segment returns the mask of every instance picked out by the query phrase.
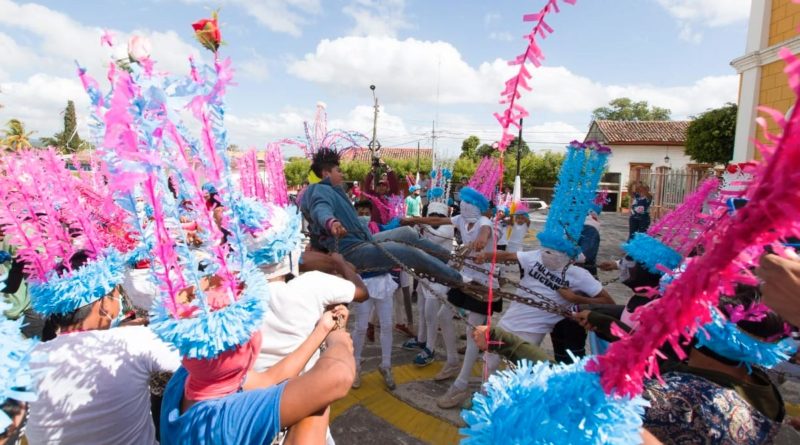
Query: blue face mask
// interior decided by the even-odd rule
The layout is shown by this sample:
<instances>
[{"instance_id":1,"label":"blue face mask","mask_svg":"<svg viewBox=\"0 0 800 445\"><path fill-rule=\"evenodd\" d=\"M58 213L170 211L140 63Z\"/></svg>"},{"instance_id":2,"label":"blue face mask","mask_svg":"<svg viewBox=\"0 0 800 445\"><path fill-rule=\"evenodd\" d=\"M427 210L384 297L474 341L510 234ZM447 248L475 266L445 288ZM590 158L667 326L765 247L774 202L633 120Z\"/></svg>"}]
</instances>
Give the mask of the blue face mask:
<instances>
[{"instance_id":1,"label":"blue face mask","mask_svg":"<svg viewBox=\"0 0 800 445\"><path fill-rule=\"evenodd\" d=\"M359 220L363 222L365 224L369 224L371 217L368 215L362 215L358 216Z\"/></svg>"}]
</instances>

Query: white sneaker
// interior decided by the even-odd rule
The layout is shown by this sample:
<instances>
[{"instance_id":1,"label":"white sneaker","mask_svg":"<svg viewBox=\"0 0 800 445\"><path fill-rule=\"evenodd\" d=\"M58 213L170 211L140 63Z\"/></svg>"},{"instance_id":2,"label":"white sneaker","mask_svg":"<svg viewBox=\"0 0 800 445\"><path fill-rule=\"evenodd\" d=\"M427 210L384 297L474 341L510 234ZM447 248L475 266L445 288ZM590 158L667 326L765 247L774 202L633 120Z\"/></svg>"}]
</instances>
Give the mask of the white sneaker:
<instances>
[{"instance_id":1,"label":"white sneaker","mask_svg":"<svg viewBox=\"0 0 800 445\"><path fill-rule=\"evenodd\" d=\"M472 394L468 387L463 389L459 389L452 385L445 394L437 400L437 407L444 409L448 409L460 407Z\"/></svg>"},{"instance_id":2,"label":"white sneaker","mask_svg":"<svg viewBox=\"0 0 800 445\"><path fill-rule=\"evenodd\" d=\"M385 384L390 391L396 389L396 386L391 368L387 368L379 367L379 372L383 377Z\"/></svg>"},{"instance_id":3,"label":"white sneaker","mask_svg":"<svg viewBox=\"0 0 800 445\"><path fill-rule=\"evenodd\" d=\"M433 380L440 381L449 379L457 377L460 372L461 366L459 363L446 363L444 366L436 376L434 376Z\"/></svg>"},{"instance_id":4,"label":"white sneaker","mask_svg":"<svg viewBox=\"0 0 800 445\"><path fill-rule=\"evenodd\" d=\"M361 375L360 370L357 370L354 380L350 388L357 389L361 387Z\"/></svg>"}]
</instances>

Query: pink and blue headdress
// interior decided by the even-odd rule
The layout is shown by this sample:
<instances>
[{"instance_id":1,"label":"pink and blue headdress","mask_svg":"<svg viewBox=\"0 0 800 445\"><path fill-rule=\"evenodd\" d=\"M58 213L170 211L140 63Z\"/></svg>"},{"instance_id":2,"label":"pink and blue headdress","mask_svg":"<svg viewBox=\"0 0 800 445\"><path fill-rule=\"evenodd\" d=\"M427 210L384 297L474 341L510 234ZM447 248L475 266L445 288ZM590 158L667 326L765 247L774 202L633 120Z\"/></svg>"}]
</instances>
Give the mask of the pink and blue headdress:
<instances>
[{"instance_id":1,"label":"pink and blue headdress","mask_svg":"<svg viewBox=\"0 0 800 445\"><path fill-rule=\"evenodd\" d=\"M485 212L489 209L490 203L494 197L501 173L498 167L498 161L494 158L488 156L483 158L478 165L475 172L469 182L467 187L463 187L459 192L461 201L477 207L481 213Z\"/></svg>"},{"instance_id":2,"label":"pink and blue headdress","mask_svg":"<svg viewBox=\"0 0 800 445\"><path fill-rule=\"evenodd\" d=\"M593 204L597 191L597 187L604 172L611 150L607 147L601 145L594 142L584 143L573 141L567 148L567 152L559 173L558 181L545 225L544 230L537 235L542 246L561 252L572 258L577 257L581 252L578 242L588 212Z\"/></svg>"},{"instance_id":3,"label":"pink and blue headdress","mask_svg":"<svg viewBox=\"0 0 800 445\"><path fill-rule=\"evenodd\" d=\"M437 164L430 172L430 186L427 192L427 197L429 202L428 207L428 214L435 213L443 215L449 215L448 207L448 203L450 192L452 176L452 172L444 162L436 160Z\"/></svg>"},{"instance_id":4,"label":"pink and blue headdress","mask_svg":"<svg viewBox=\"0 0 800 445\"><path fill-rule=\"evenodd\" d=\"M265 266L281 262L289 254L299 250L302 236L301 230L302 218L295 205L289 203L283 160L279 144L272 143L267 146L264 158L264 164L266 168L266 175L262 177L258 171L257 156L255 150L248 152L241 163L239 171L243 196L235 204L239 209L240 219L248 252L248 257L258 266Z\"/></svg>"},{"instance_id":5,"label":"pink and blue headdress","mask_svg":"<svg viewBox=\"0 0 800 445\"><path fill-rule=\"evenodd\" d=\"M154 72L150 59L131 64L128 71L117 69L112 65L108 76L113 86L109 95L90 94L97 122L96 129L102 136L101 149L107 160L118 200L129 213L134 227L147 248L153 275L160 294L151 310L150 327L163 340L174 345L185 358L209 359L249 341L258 328L267 309L268 291L266 280L248 254L242 221L263 221L266 217L257 210L245 212L239 203L244 199L235 186L227 153L227 132L223 124L225 91L232 81L230 59L221 59L215 51L213 65L198 65L191 60L189 76L172 76ZM203 244L197 248L188 245L186 231L180 221L182 201L188 200L196 212L197 235ZM200 134L195 139L182 123L179 112L187 109L199 124ZM207 205L204 196L204 183L216 189L219 205ZM143 223L136 206L140 200L151 208L151 216ZM85 72L80 72L85 85L96 85ZM174 194L170 187L170 180L179 192Z\"/></svg>"},{"instance_id":6,"label":"pink and blue headdress","mask_svg":"<svg viewBox=\"0 0 800 445\"><path fill-rule=\"evenodd\" d=\"M701 234L708 230L715 219L711 214L703 212L713 194L717 192L719 185L719 180L713 177L706 180L680 205L657 222L646 233L636 233L630 241L622 245L623 250L636 261L645 265L650 272L657 274L662 274L678 267L682 260L695 249L702 238Z\"/></svg>"},{"instance_id":7,"label":"pink and blue headdress","mask_svg":"<svg viewBox=\"0 0 800 445\"><path fill-rule=\"evenodd\" d=\"M31 370L30 363L32 359L33 350L38 340L24 338L20 331L23 321L22 317L15 321L9 320L3 314L10 308L10 304L0 300L0 405L9 399L21 402L31 402L36 400L35 386L39 376ZM4 411L0 410L0 435L11 425L12 420Z\"/></svg>"},{"instance_id":8,"label":"pink and blue headdress","mask_svg":"<svg viewBox=\"0 0 800 445\"><path fill-rule=\"evenodd\" d=\"M80 179L72 174L61 157L50 150L26 150L4 155L2 162L4 174L0 179L0 220L9 243L17 247L17 255L25 262L29 280L29 289L33 309L44 316L70 313L107 295L122 282L126 264L125 256L131 245L126 228L98 219L97 215L107 213L101 208L92 209L93 204L107 203L105 199L97 196L97 202L88 201ZM79 268L73 269L69 260L79 251L87 254L89 261Z\"/></svg>"}]
</instances>

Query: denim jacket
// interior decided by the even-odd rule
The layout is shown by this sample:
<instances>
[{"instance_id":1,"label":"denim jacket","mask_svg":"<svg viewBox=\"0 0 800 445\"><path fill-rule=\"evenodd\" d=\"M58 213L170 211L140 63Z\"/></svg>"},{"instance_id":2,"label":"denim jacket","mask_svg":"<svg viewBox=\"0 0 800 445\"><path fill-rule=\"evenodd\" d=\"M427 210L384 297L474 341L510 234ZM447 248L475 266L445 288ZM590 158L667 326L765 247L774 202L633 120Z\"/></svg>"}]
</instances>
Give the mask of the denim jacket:
<instances>
[{"instance_id":1,"label":"denim jacket","mask_svg":"<svg viewBox=\"0 0 800 445\"><path fill-rule=\"evenodd\" d=\"M358 218L357 213L341 187L334 187L327 178L316 184L311 184L303 194L300 205L301 211L309 223L312 245L316 248L322 248L330 252L336 252L337 248L335 240L328 231L328 223L332 218L340 222L347 231L347 235L338 241L338 252L346 250L354 245L363 241L372 241L372 236Z\"/></svg>"}]
</instances>

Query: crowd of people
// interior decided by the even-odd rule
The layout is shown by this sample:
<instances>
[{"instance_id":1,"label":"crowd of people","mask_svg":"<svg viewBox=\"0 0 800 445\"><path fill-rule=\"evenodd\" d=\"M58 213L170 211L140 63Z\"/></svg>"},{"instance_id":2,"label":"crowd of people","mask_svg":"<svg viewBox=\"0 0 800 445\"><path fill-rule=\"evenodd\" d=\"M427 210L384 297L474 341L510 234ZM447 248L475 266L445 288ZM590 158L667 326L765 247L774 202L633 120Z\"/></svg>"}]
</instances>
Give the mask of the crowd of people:
<instances>
[{"instance_id":1,"label":"crowd of people","mask_svg":"<svg viewBox=\"0 0 800 445\"><path fill-rule=\"evenodd\" d=\"M392 370L393 328L408 336L402 347L417 351L413 363L424 368L440 358L444 363L435 380L452 382L436 402L440 409L464 409L464 443L569 443L770 444L787 417L780 391L766 370L797 358L794 336L800 323L800 262L795 224L771 220L736 240L745 244L722 261L721 252L739 245L726 237L776 204L797 204L795 195L765 195L760 191L780 192L766 180L788 176L800 146L778 144L762 167L742 167L747 177L733 182L709 178L680 206L651 225L649 190L640 183L633 197L630 236L619 261L598 261L604 196L597 188L611 150L596 143L570 143L537 248L530 249L530 210L509 190L499 193L502 171L493 157L483 158L472 178L455 178L440 158L431 172L403 190L395 173L379 163L349 197L339 162L343 149L327 138L310 151L310 182L290 204L279 146L269 145L265 159L266 180L254 162L234 170L227 151L223 98L232 78L228 62L220 57L216 17L194 25L201 43L215 53L212 66L193 66L188 77L156 73L147 58L107 73L113 88L105 95L85 70L79 73L91 99L97 152L89 170L75 169L52 150L23 150L0 158L0 220L4 282L0 321L1 381L0 443L61 444L304 444L335 443L329 429L331 405L361 387L362 351L377 329L381 351L379 371L388 390L397 389ZM598 270L615 270L634 295L621 305L598 279ZM469 381L481 356L488 378L477 392ZM188 109L199 124L199 137L180 122L178 109ZM465 350L459 354L457 327L464 325ZM553 356L540 347L549 334L553 344Z\"/></svg>"}]
</instances>

